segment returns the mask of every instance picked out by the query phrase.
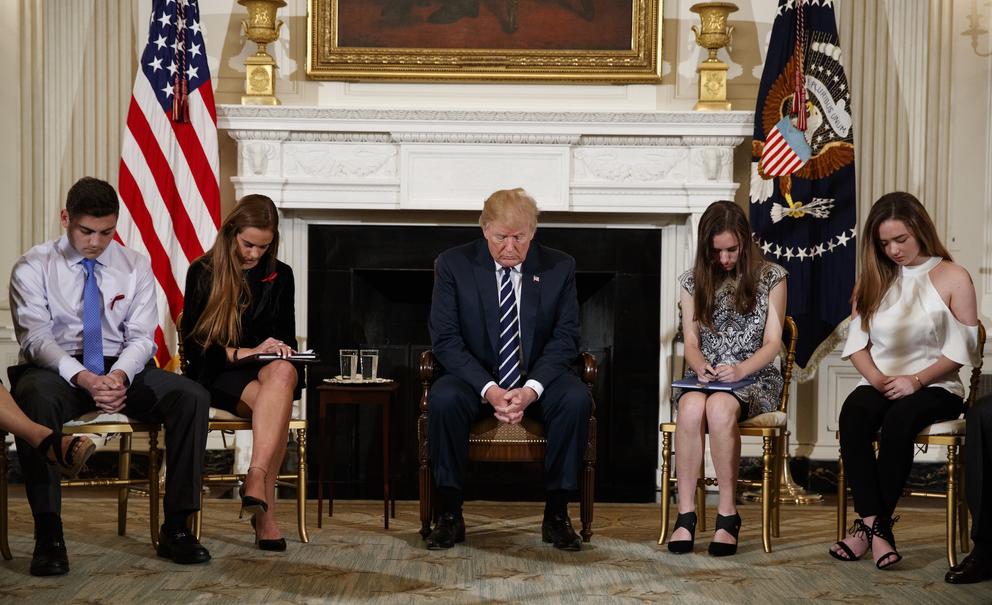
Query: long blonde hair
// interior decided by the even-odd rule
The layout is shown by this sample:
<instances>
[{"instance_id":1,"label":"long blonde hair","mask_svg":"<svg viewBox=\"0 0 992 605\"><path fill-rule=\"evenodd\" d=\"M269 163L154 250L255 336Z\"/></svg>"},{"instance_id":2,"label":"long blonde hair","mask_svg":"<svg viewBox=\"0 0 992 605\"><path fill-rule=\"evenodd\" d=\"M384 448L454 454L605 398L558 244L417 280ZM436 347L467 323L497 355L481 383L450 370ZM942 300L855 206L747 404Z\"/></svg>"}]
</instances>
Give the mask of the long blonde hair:
<instances>
[{"instance_id":1,"label":"long blonde hair","mask_svg":"<svg viewBox=\"0 0 992 605\"><path fill-rule=\"evenodd\" d=\"M210 292L202 314L190 333L194 340L204 346L215 344L223 346L238 346L241 333L241 316L251 302L251 294L242 269L243 262L238 253L237 235L247 228L253 228L272 231L273 241L258 263L270 272L275 270L279 243L278 214L276 207L269 197L252 193L241 198L223 223L213 246L202 258L205 268L205 275L209 275L211 281Z\"/></svg>"},{"instance_id":2,"label":"long blonde hair","mask_svg":"<svg viewBox=\"0 0 992 605\"><path fill-rule=\"evenodd\" d=\"M695 319L713 330L714 300L716 291L728 273L718 266L713 249L713 237L727 231L735 235L740 246L737 261L730 275L738 279L734 297L734 309L741 314L753 311L756 301L760 270L764 261L760 248L755 243L747 217L739 206L733 202L723 200L714 202L703 212L698 228L697 247L693 269L693 275L695 284L693 298Z\"/></svg>"},{"instance_id":3,"label":"long blonde hair","mask_svg":"<svg viewBox=\"0 0 992 605\"><path fill-rule=\"evenodd\" d=\"M878 309L882 299L900 271L899 267L885 253L879 240L879 226L887 220L900 220L911 233L918 243L921 255L941 257L950 261L952 257L940 240L935 227L925 208L917 198L907 192L891 192L880 197L872 206L863 228L860 245L860 275L851 298L859 314L862 329L868 331L871 318Z\"/></svg>"}]
</instances>

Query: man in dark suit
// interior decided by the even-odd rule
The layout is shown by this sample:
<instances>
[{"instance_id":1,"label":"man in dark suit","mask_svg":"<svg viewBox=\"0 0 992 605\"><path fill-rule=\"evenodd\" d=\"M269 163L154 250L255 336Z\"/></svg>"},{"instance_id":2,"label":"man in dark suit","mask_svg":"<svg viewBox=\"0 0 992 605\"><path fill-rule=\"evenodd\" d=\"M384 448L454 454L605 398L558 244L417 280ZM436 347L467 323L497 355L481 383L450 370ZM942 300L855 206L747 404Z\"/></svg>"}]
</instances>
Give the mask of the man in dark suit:
<instances>
[{"instance_id":1,"label":"man in dark suit","mask_svg":"<svg viewBox=\"0 0 992 605\"><path fill-rule=\"evenodd\" d=\"M572 527L567 511L567 502L578 487L578 474L586 444L591 399L587 389L570 366L577 356L580 333L573 258L561 252L532 242L537 226L537 203L522 189L496 191L486 201L479 221L485 238L445 251L438 257L429 326L435 355L445 371L430 389L428 404L428 437L433 474L437 489L436 524L426 541L428 549L446 549L464 540L465 527L461 509L470 424L488 414L503 422L517 425L526 414L543 420L547 441L545 468L547 497L541 537L561 550L579 550L581 541Z\"/></svg>"},{"instance_id":2,"label":"man in dark suit","mask_svg":"<svg viewBox=\"0 0 992 605\"><path fill-rule=\"evenodd\" d=\"M945 574L945 582L956 584L975 583L992 579L992 394L982 398L968 410L966 425L966 492L973 523L971 535L974 547L971 553L960 563Z\"/></svg>"}]
</instances>

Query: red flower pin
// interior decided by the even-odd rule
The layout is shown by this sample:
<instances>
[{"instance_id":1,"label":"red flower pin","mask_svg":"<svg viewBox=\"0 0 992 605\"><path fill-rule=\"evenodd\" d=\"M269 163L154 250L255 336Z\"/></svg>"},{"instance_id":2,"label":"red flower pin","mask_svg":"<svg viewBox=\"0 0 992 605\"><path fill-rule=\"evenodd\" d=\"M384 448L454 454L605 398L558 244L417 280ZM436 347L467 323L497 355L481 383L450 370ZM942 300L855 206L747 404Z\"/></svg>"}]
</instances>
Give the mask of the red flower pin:
<instances>
[{"instance_id":1,"label":"red flower pin","mask_svg":"<svg viewBox=\"0 0 992 605\"><path fill-rule=\"evenodd\" d=\"M261 280L261 282L266 283L274 282L277 276L277 273L278 272L274 271L266 277Z\"/></svg>"}]
</instances>

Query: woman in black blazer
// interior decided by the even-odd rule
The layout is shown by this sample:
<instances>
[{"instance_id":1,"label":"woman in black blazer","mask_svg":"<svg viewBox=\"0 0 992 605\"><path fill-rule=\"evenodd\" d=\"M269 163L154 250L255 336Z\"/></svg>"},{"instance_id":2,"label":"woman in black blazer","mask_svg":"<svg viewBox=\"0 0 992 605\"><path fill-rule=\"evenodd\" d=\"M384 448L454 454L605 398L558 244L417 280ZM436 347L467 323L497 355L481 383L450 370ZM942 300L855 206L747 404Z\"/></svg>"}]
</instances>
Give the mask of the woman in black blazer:
<instances>
[{"instance_id":1,"label":"woman in black blazer","mask_svg":"<svg viewBox=\"0 0 992 605\"><path fill-rule=\"evenodd\" d=\"M249 512L259 547L264 550L285 550L286 544L280 533L273 510L276 480L285 452L293 399L299 397L301 372L289 361L279 359L265 362L253 359L258 354L290 355L296 349L295 326L294 281L292 268L276 259L279 239L277 210L269 198L262 195L248 195L241 199L224 221L213 247L190 265L187 275L183 320L183 342L187 363L186 374L210 390L214 406L252 420L253 445L250 465L242 489L242 515Z\"/></svg>"}]
</instances>

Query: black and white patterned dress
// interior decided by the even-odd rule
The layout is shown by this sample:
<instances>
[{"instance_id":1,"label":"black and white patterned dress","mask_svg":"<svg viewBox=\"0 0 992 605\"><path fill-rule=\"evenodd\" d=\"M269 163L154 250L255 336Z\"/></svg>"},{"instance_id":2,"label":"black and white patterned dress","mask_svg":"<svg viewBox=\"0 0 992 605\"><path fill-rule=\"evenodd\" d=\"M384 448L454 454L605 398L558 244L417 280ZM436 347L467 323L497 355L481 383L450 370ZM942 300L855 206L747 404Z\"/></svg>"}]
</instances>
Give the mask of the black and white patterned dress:
<instances>
[{"instance_id":1,"label":"black and white patterned dress","mask_svg":"<svg viewBox=\"0 0 992 605\"><path fill-rule=\"evenodd\" d=\"M737 280L727 278L715 294L714 314L713 323L716 331L697 323L701 353L711 366L737 364L751 357L762 346L764 329L769 307L769 292L787 275L787 271L779 265L767 261L762 265L754 310L741 316L734 308L733 299ZM747 419L777 409L783 384L783 380L778 365L774 361L750 376L757 381L732 392L741 403L741 420ZM690 270L679 276L679 283L690 295L694 294L694 275ZM672 399L675 404L686 390L673 387ZM685 373L686 378L693 378L697 374L689 367Z\"/></svg>"}]
</instances>

